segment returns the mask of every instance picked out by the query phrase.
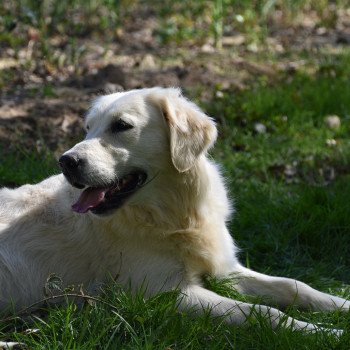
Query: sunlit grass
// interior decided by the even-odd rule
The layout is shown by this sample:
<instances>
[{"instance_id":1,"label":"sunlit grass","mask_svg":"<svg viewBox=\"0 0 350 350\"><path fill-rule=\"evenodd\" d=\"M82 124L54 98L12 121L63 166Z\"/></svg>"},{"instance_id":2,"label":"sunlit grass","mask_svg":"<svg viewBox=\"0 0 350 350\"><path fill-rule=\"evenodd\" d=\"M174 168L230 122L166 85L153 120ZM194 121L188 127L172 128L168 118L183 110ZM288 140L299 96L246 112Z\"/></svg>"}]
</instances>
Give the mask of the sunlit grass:
<instances>
[{"instance_id":1,"label":"sunlit grass","mask_svg":"<svg viewBox=\"0 0 350 350\"><path fill-rule=\"evenodd\" d=\"M264 349L268 348L283 349L328 349L333 348L346 349L350 337L346 333L340 340L325 331L307 335L282 328L273 331L264 318L260 317L253 323L240 328L227 325L219 318L213 320L208 313L199 318L176 311L176 293L164 293L145 301L141 293L135 296L120 289L113 281L103 295L100 299L114 305L114 310L102 303L92 303L79 306L70 303L65 306L49 308L44 316L40 315L33 315L31 320L22 321L18 320L12 324L16 326L16 332L6 334L12 338L26 343L29 348L38 349L156 349L221 349L228 348L251 349ZM346 327L349 322L349 315L344 315L335 312L330 314L317 314L301 313L291 309L289 313L297 317L323 323L324 326ZM209 286L220 293L232 296L231 290L222 283L213 280ZM29 327L38 331L30 335L25 335L23 331Z\"/></svg>"}]
</instances>

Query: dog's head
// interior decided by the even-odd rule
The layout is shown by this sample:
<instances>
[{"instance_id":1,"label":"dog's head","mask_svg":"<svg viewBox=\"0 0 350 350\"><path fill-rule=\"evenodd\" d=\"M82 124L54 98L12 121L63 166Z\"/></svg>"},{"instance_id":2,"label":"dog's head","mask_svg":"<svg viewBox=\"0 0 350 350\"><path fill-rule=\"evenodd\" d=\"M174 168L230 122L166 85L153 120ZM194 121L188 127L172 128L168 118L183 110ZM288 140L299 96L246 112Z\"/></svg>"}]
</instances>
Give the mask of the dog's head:
<instances>
[{"instance_id":1,"label":"dog's head","mask_svg":"<svg viewBox=\"0 0 350 350\"><path fill-rule=\"evenodd\" d=\"M90 210L96 214L110 213L125 203L128 198L141 191L146 185L148 181L156 180L157 174L164 172L177 174L185 173L195 166L198 161L215 141L217 133L214 122L208 117L194 104L183 97L178 89L168 88L152 88L111 94L97 98L90 108L85 121L85 126L87 134L85 140L79 143L62 155L59 160L63 173L72 185L83 190L77 202L72 207L74 211L84 213Z\"/></svg>"}]
</instances>

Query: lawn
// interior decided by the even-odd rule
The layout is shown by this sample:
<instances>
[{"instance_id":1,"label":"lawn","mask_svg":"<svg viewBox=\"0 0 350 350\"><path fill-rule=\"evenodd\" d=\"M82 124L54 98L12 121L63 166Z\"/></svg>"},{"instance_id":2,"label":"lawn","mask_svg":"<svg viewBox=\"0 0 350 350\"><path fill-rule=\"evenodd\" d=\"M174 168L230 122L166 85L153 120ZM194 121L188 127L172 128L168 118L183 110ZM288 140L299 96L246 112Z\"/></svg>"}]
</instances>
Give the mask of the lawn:
<instances>
[{"instance_id":1,"label":"lawn","mask_svg":"<svg viewBox=\"0 0 350 350\"><path fill-rule=\"evenodd\" d=\"M295 71L280 70L272 76L262 73L244 80L245 87L241 89L233 87L223 88L217 83L203 95L204 87L191 88L184 86L185 94L196 101L210 115L216 118L220 137L211 155L222 167L236 212L229 225L231 233L240 248L240 260L252 269L268 274L296 278L320 290L350 299L350 89L349 85L350 63L350 49L345 45L333 50L289 50L282 55L265 50L259 53L246 52L250 59L259 64L268 60L273 64L288 60L303 60L302 66ZM350 313L299 312L293 308L285 311L294 317L329 327L345 329L344 335L339 339L325 332L305 334L284 329L271 330L263 318L239 328L226 325L219 319L214 320L207 314L197 319L176 310L176 292L161 294L147 300L143 298L142 291L137 295L121 290L116 282L111 281L96 300L87 299L78 306L67 301L63 307L51 307L31 315L23 315L0 322L0 339L19 340L32 349L230 349L350 349ZM18 145L3 153L0 164L0 185L14 186L29 182L36 182L59 171L55 160L56 150L44 147L35 150ZM248 296L239 295L230 285L229 281L219 281L208 278L206 282L209 288L223 295L253 302L264 302ZM171 30L160 32L164 39L182 43L188 39L200 41L202 33L197 34L178 31L174 40ZM211 27L213 38L221 38L220 28ZM334 116L332 124L328 116ZM27 329L39 329L28 333ZM258 21L259 28L265 27ZM248 4L242 11L248 11Z\"/></svg>"}]
</instances>

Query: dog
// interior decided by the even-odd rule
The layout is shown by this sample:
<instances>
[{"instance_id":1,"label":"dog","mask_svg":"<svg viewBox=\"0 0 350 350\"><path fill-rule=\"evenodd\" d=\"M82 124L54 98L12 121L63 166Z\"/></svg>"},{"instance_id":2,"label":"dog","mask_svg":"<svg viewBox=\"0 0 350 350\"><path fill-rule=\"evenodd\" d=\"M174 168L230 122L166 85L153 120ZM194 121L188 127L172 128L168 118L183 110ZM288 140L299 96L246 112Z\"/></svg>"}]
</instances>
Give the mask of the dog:
<instances>
[{"instance_id":1,"label":"dog","mask_svg":"<svg viewBox=\"0 0 350 350\"><path fill-rule=\"evenodd\" d=\"M221 316L228 324L241 325L261 314L274 328L281 326L312 332L319 330L319 326L291 318L278 309L270 306L249 304L221 296L205 288L203 282L204 276L213 276L220 279L235 276L235 287L237 291L251 295L268 297L268 301L280 308L294 305L302 309L329 311L339 309L348 312L350 304L347 300L318 291L295 279L270 276L250 270L238 262L236 245L225 225L233 213L219 166L207 157L207 152L215 143L217 136L216 123L197 106L184 97L179 89L157 87L116 93L98 97L92 104L85 119L86 138L59 157L62 174L53 176L35 185L25 185L15 189L0 189L0 309L4 310L13 304L18 309L43 299L43 287L48 276L54 273L61 277L65 285L82 285L89 288L104 282L111 276L116 276L119 284L135 291L143 288L147 297L163 291L178 290L178 309L199 313L209 310L213 316ZM342 331L333 330L337 335Z\"/></svg>"}]
</instances>

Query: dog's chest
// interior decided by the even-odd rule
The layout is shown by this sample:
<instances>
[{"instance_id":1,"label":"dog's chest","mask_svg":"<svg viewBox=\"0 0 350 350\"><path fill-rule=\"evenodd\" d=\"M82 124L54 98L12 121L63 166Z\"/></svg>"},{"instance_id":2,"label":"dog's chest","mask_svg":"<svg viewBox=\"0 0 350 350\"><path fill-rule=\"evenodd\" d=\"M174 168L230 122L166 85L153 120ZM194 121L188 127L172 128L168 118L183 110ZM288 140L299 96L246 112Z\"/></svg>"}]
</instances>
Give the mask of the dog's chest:
<instances>
[{"instance_id":1,"label":"dog's chest","mask_svg":"<svg viewBox=\"0 0 350 350\"><path fill-rule=\"evenodd\" d=\"M107 248L104 248L104 253L99 255L99 263L94 263L92 268L96 269L95 274L98 280L102 280L109 276L116 280L116 282L128 288L130 287L134 290L143 289L147 295L151 295L157 292L169 290L179 287L183 281L184 275L184 267L173 248L154 242L142 240L123 240L114 243Z\"/></svg>"},{"instance_id":2,"label":"dog's chest","mask_svg":"<svg viewBox=\"0 0 350 350\"><path fill-rule=\"evenodd\" d=\"M120 247L118 254L119 254L118 262L115 270L116 274L115 276L117 281L122 284L131 285L132 289L138 289L141 287L145 288L147 294L152 294L162 290L168 290L177 287L182 281L184 273L183 272L183 267L179 260L169 251L163 251L147 246L142 247L142 245L135 247L136 246L125 245L124 247Z\"/></svg>"}]
</instances>

